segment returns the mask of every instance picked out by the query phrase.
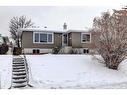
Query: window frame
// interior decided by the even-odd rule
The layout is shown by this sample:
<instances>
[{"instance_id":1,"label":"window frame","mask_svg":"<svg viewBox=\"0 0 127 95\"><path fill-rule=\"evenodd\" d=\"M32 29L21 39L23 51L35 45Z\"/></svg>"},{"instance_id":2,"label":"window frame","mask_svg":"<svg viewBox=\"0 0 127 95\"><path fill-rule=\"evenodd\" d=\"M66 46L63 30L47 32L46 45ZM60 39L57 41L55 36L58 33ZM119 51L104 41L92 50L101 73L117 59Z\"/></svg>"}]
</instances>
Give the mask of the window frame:
<instances>
[{"instance_id":1,"label":"window frame","mask_svg":"<svg viewBox=\"0 0 127 95\"><path fill-rule=\"evenodd\" d=\"M81 43L86 43L91 43L91 33L85 33L81 33ZM90 36L90 41L86 41L84 42L83 39L83 35L86 34L86 35L89 34Z\"/></svg>"},{"instance_id":2,"label":"window frame","mask_svg":"<svg viewBox=\"0 0 127 95\"><path fill-rule=\"evenodd\" d=\"M33 43L42 44L54 44L54 33L50 33L40 32L33 32ZM40 34L46 34L47 36L47 42L40 42ZM39 42L35 42L35 34L39 34ZM48 34L51 34L52 36L52 42L48 42Z\"/></svg>"},{"instance_id":3,"label":"window frame","mask_svg":"<svg viewBox=\"0 0 127 95\"><path fill-rule=\"evenodd\" d=\"M39 39L38 37L39 41L37 42L35 40L35 34L39 34L38 33L34 33L34 37L33 35L34 41L33 39L34 43L38 43L40 42L40 33L39 35Z\"/></svg>"},{"instance_id":4,"label":"window frame","mask_svg":"<svg viewBox=\"0 0 127 95\"><path fill-rule=\"evenodd\" d=\"M40 43L47 43L48 41L47 39L48 39L48 35L44 33L39 33L39 35L40 37L39 37L39 41ZM43 41L42 40L41 36L43 35L43 36L46 35L46 41L44 41L45 39L43 39ZM45 37L44 37L45 38ZM44 42L43 41L44 41Z\"/></svg>"}]
</instances>

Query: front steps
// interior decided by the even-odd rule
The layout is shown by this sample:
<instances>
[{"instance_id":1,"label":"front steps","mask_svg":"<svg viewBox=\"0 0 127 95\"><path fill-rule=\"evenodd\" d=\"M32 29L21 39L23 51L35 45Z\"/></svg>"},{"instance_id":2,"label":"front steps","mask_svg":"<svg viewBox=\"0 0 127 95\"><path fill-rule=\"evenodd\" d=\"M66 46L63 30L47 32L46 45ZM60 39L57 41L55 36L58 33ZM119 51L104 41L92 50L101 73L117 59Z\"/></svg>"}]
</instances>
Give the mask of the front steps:
<instances>
[{"instance_id":1,"label":"front steps","mask_svg":"<svg viewBox=\"0 0 127 95\"><path fill-rule=\"evenodd\" d=\"M58 53L59 54L71 54L72 52L72 47L70 46L63 46Z\"/></svg>"},{"instance_id":2,"label":"front steps","mask_svg":"<svg viewBox=\"0 0 127 95\"><path fill-rule=\"evenodd\" d=\"M13 67L12 74L12 83L11 88L23 88L27 87L28 83L27 85L27 76L26 67L24 66L26 66L23 58L19 56L20 57L14 57L13 60L12 69Z\"/></svg>"}]
</instances>

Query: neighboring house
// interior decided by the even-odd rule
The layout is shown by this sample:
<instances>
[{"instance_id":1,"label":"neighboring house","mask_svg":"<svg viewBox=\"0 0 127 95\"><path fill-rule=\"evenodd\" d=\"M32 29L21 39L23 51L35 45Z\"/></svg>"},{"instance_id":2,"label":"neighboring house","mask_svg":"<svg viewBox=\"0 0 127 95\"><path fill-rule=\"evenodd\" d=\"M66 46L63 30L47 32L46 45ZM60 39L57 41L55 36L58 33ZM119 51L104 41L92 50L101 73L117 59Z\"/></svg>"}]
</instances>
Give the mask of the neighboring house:
<instances>
[{"instance_id":1,"label":"neighboring house","mask_svg":"<svg viewBox=\"0 0 127 95\"><path fill-rule=\"evenodd\" d=\"M97 37L96 33L92 32L90 32L83 30L68 30L64 29L66 28L65 26L63 31L59 31L44 29L32 28L28 28L20 29L21 33L22 31L21 46L23 50L24 48L24 52L27 53L51 53L53 48L56 47L63 47L68 46L78 50L82 53L91 53L95 48L94 44L92 43Z\"/></svg>"},{"instance_id":2,"label":"neighboring house","mask_svg":"<svg viewBox=\"0 0 127 95\"><path fill-rule=\"evenodd\" d=\"M0 45L5 44L9 45L10 41L9 43L9 39L8 36L2 36L0 33Z\"/></svg>"},{"instance_id":3,"label":"neighboring house","mask_svg":"<svg viewBox=\"0 0 127 95\"><path fill-rule=\"evenodd\" d=\"M0 54L6 54L8 50L8 46L9 40L7 36L5 37L0 34Z\"/></svg>"},{"instance_id":4,"label":"neighboring house","mask_svg":"<svg viewBox=\"0 0 127 95\"><path fill-rule=\"evenodd\" d=\"M10 43L8 36L4 36L3 39L5 43L6 43L9 47Z\"/></svg>"}]
</instances>

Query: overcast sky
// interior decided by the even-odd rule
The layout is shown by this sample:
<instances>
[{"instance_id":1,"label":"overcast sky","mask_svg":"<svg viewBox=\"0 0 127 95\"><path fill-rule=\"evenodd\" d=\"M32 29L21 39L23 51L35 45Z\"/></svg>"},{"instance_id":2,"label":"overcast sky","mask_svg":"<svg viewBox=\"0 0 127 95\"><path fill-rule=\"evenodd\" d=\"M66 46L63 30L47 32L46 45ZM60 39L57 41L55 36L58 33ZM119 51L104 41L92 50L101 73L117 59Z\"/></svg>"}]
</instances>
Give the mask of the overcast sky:
<instances>
[{"instance_id":1,"label":"overcast sky","mask_svg":"<svg viewBox=\"0 0 127 95\"><path fill-rule=\"evenodd\" d=\"M61 30L64 22L66 22L68 26L68 29L86 29L86 27L90 28L92 26L92 22L95 16L100 16L101 13L108 10L116 9L120 9L120 6L113 6L115 7L107 6L95 6L91 7L85 6L73 6L69 7L65 6L57 7L53 6L47 7L49 6L43 7L45 6L39 7L41 6L33 7L14 7L2 7L1 5L0 10L0 33L3 35L9 35L9 22L11 18L15 16L19 16L23 15L27 16L27 17L32 19L32 20L35 24L35 26L43 27L46 26L50 29Z\"/></svg>"}]
</instances>

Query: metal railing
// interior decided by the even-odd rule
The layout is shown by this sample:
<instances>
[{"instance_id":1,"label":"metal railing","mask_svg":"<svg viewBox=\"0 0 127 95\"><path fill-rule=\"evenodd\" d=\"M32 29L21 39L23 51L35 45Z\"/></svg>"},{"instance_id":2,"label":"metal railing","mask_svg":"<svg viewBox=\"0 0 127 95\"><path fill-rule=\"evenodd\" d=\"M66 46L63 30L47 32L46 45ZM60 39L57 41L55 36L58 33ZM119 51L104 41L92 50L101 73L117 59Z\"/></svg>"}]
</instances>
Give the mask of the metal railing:
<instances>
[{"instance_id":1,"label":"metal railing","mask_svg":"<svg viewBox=\"0 0 127 95\"><path fill-rule=\"evenodd\" d=\"M30 83L29 85L30 75L30 71L29 73L30 67L28 65L27 59L25 54L24 49L22 52L25 65L25 68L27 76L26 75L27 79L27 85L31 87L33 87Z\"/></svg>"}]
</instances>

